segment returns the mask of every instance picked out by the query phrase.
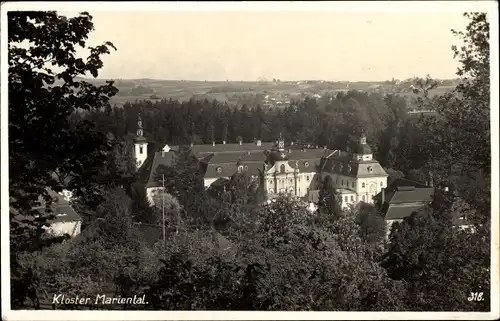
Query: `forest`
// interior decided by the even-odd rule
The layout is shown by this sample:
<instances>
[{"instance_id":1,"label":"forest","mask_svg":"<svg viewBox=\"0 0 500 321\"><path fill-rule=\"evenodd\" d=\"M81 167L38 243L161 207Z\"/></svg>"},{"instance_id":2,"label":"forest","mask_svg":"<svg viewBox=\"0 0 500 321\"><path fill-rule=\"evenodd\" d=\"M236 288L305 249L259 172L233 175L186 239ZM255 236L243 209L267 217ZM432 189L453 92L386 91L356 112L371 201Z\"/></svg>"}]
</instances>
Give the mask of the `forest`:
<instances>
[{"instance_id":1,"label":"forest","mask_svg":"<svg viewBox=\"0 0 500 321\"><path fill-rule=\"evenodd\" d=\"M469 22L464 31L452 31L464 45L451 48L450 54L461 62L457 74L462 80L452 92L430 98L427 93L435 84L430 76L416 84L421 87L420 108L435 110L436 116L409 115L407 101L402 96L351 91L330 97L293 101L283 109L264 110L260 105L234 108L222 102L195 99L185 102L168 99L129 102L120 107L111 105L110 100L118 91L111 81L99 86L86 82L82 75L96 77L103 65L102 57L118 49L110 42L89 49L89 58L77 58L75 48L84 45L93 27L92 16L86 12L70 19L53 12L9 12L9 164L11 303L13 309L39 308L64 309L361 311L490 311L491 160L490 143L489 25L485 13L468 13ZM375 157L389 173L389 181L402 177L424 182L431 171L438 187L447 187L453 192L393 226L387 240L384 219L369 203L342 212L327 181L322 185L318 211L312 214L286 196L263 206L245 175L235 175L223 195L210 193L200 185L201 175L192 154L182 152L174 167L165 169L168 232L164 242L161 236L162 209L146 202L143 172L136 172L131 152L139 114L142 119L150 154L167 144L175 145L245 141L275 141L280 133L289 141L350 151L362 133L366 134ZM84 230L77 238L51 237L43 228L51 220L49 189L58 192L64 189L74 190L74 207L84 220ZM125 297L145 294L146 305L87 306L51 304L53 295L63 293L67 296L89 297L103 294ZM35 216L34 207L43 203L49 214L18 223L16 215ZM466 215L474 229L461 230L452 223L456 214ZM481 300L470 300L471 292L482 293ZM63 67L59 72L46 66L47 62ZM33 44L27 49L18 45L24 41Z\"/></svg>"}]
</instances>

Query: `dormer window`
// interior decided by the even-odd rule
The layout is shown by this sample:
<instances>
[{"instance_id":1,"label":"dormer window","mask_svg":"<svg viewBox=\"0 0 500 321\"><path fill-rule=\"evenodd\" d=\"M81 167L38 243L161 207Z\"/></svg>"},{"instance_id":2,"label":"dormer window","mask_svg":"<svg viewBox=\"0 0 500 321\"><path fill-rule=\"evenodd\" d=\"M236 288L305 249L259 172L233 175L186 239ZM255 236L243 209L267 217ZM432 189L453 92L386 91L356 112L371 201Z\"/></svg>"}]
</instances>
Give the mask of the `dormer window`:
<instances>
[{"instance_id":1,"label":"dormer window","mask_svg":"<svg viewBox=\"0 0 500 321\"><path fill-rule=\"evenodd\" d=\"M248 171L248 165L245 165L244 167L245 171Z\"/></svg>"},{"instance_id":2,"label":"dormer window","mask_svg":"<svg viewBox=\"0 0 500 321\"><path fill-rule=\"evenodd\" d=\"M243 170L243 166L241 165L239 166L238 167L238 173L241 173Z\"/></svg>"},{"instance_id":3,"label":"dormer window","mask_svg":"<svg viewBox=\"0 0 500 321\"><path fill-rule=\"evenodd\" d=\"M362 188L365 188L365 183L362 183Z\"/></svg>"},{"instance_id":4,"label":"dormer window","mask_svg":"<svg viewBox=\"0 0 500 321\"><path fill-rule=\"evenodd\" d=\"M343 169L343 164L340 164L339 167L339 169L342 173Z\"/></svg>"},{"instance_id":5,"label":"dormer window","mask_svg":"<svg viewBox=\"0 0 500 321\"><path fill-rule=\"evenodd\" d=\"M217 173L221 173L222 172L222 168L221 167L217 167L216 169Z\"/></svg>"},{"instance_id":6,"label":"dormer window","mask_svg":"<svg viewBox=\"0 0 500 321\"><path fill-rule=\"evenodd\" d=\"M348 164L347 171L350 172L352 171L352 167L349 165Z\"/></svg>"},{"instance_id":7,"label":"dormer window","mask_svg":"<svg viewBox=\"0 0 500 321\"><path fill-rule=\"evenodd\" d=\"M371 174L373 171L373 167L369 166L368 169L368 170Z\"/></svg>"},{"instance_id":8,"label":"dormer window","mask_svg":"<svg viewBox=\"0 0 500 321\"><path fill-rule=\"evenodd\" d=\"M304 165L307 169L309 166L309 162L305 162Z\"/></svg>"}]
</instances>

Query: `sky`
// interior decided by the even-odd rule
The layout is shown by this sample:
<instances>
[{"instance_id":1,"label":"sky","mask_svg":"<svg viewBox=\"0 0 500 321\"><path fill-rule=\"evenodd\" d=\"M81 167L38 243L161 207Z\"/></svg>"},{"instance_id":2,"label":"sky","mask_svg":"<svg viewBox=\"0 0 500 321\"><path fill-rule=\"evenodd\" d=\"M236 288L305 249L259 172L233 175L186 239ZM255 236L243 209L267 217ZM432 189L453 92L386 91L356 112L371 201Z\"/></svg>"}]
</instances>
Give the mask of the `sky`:
<instances>
[{"instance_id":1,"label":"sky","mask_svg":"<svg viewBox=\"0 0 500 321\"><path fill-rule=\"evenodd\" d=\"M345 13L323 12L164 12L158 13L90 12L94 17L95 29L88 41L95 44L110 40L118 50L105 58L100 78L137 78L211 80L256 80L260 78L289 80L312 79L357 81L387 80L392 78L401 79L429 74L435 78L454 78L458 63L453 58L451 46L459 41L451 32L451 28L463 29L467 22L460 13Z\"/></svg>"},{"instance_id":2,"label":"sky","mask_svg":"<svg viewBox=\"0 0 500 321\"><path fill-rule=\"evenodd\" d=\"M241 9L234 11L181 11L112 11L88 10L94 18L95 31L90 34L88 44L95 45L110 40L118 49L104 59L104 66L98 78L127 79L138 78L201 80L256 80L260 78L290 80L316 79L339 81L379 81L391 79L405 79L415 76L424 77L429 74L436 79L455 78L458 63L453 57L451 46L459 43L459 39L452 34L451 29L463 30L468 22L459 11L422 11L386 12L382 10L365 12L355 11L278 11L246 11ZM74 16L77 12L59 10L60 14Z\"/></svg>"}]
</instances>

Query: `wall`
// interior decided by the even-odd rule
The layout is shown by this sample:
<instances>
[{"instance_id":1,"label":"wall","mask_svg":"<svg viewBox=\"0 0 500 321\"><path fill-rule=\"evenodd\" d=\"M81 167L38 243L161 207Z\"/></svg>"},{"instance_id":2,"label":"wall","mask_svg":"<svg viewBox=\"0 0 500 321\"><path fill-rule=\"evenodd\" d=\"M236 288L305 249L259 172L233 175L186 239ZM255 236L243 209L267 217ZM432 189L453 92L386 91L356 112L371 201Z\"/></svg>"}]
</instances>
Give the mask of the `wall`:
<instances>
[{"instance_id":1,"label":"wall","mask_svg":"<svg viewBox=\"0 0 500 321\"><path fill-rule=\"evenodd\" d=\"M372 177L370 178L360 178L356 183L356 192L358 196L358 202L363 201L363 195L365 198L365 202L369 203L373 203L373 197L380 192L382 188L387 188L387 177ZM363 186L364 183L364 188Z\"/></svg>"},{"instance_id":2,"label":"wall","mask_svg":"<svg viewBox=\"0 0 500 321\"><path fill-rule=\"evenodd\" d=\"M141 167L145 161L147 157L148 153L147 152L147 143L136 143L135 145L134 156L136 160L137 164L137 168ZM142 154L141 151L141 145L142 147Z\"/></svg>"},{"instance_id":3,"label":"wall","mask_svg":"<svg viewBox=\"0 0 500 321\"><path fill-rule=\"evenodd\" d=\"M326 176L330 176L330 177L337 188L347 189L352 190L355 194L355 200L356 204L362 201L369 203L373 203L373 197L380 192L382 188L387 188L387 177L356 178L348 176L338 174L334 173L321 173L322 181ZM350 202L350 196L349 199Z\"/></svg>"}]
</instances>

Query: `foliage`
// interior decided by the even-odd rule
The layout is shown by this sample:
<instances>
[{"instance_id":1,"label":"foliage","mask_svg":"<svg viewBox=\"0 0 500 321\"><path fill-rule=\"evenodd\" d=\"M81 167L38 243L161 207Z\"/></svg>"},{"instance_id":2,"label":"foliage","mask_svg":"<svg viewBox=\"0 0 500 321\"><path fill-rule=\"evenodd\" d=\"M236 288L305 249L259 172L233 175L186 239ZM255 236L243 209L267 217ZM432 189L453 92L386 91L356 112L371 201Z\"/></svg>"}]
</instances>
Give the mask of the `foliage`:
<instances>
[{"instance_id":1,"label":"foliage","mask_svg":"<svg viewBox=\"0 0 500 321\"><path fill-rule=\"evenodd\" d=\"M159 190L153 194L154 212L156 220L152 224L163 224L163 212L165 215L165 226L178 226L182 209L182 207L177 199L172 195L161 190Z\"/></svg>"},{"instance_id":2,"label":"foliage","mask_svg":"<svg viewBox=\"0 0 500 321\"><path fill-rule=\"evenodd\" d=\"M323 181L320 187L319 193L318 206L318 212L324 215L328 215L335 219L340 217L342 214L341 202L342 204L341 196L337 192L334 184L330 176L326 176Z\"/></svg>"},{"instance_id":3,"label":"foliage","mask_svg":"<svg viewBox=\"0 0 500 321\"><path fill-rule=\"evenodd\" d=\"M387 182L387 186L389 186L395 181L398 179L404 178L405 177L403 172L390 168L386 169L385 170L389 176L388 175Z\"/></svg>"},{"instance_id":4,"label":"foliage","mask_svg":"<svg viewBox=\"0 0 500 321\"><path fill-rule=\"evenodd\" d=\"M76 47L84 47L89 34L93 29L92 17L86 12L69 19L54 12L13 12L8 12L9 110L9 187L11 213L11 218L18 214L33 215L30 209L39 203L39 196L50 206L49 189L59 192L64 188L75 191L80 195L94 185L93 178L98 172L111 149L105 135L95 130L93 124L86 119L73 124L69 117L75 110L110 109L109 99L118 92L111 81L98 87L76 77L90 75L96 78L102 65L101 56L110 53L110 48L115 48L110 42L94 47L88 47L89 55L86 60L76 57ZM12 234L29 243L41 244L40 233L35 233L34 238L29 234L22 234L19 225L11 224ZM41 225L47 225L47 220L39 219L32 221L40 231ZM25 297L26 293L13 291L12 301ZM14 246L13 251L13 270L20 266L16 264L17 254Z\"/></svg>"},{"instance_id":5,"label":"foliage","mask_svg":"<svg viewBox=\"0 0 500 321\"><path fill-rule=\"evenodd\" d=\"M390 243L388 251L384 259L383 264L393 279L406 281L407 289L402 298L412 311L464 311L464 304L469 304L467 310L479 310L484 311L489 309L489 301L487 297L484 302L474 302L468 303L467 298L471 292L484 292L486 296L489 292L489 268L488 239L479 233L473 233L468 230L462 230L452 224L455 213L448 211L427 209L404 220L401 224L395 223L390 234Z\"/></svg>"},{"instance_id":6,"label":"foliage","mask_svg":"<svg viewBox=\"0 0 500 321\"><path fill-rule=\"evenodd\" d=\"M357 211L356 222L359 226L360 232L360 237L365 241L369 243L376 244L380 244L385 239L386 233L386 223L382 215L376 209L373 205L365 203L361 203Z\"/></svg>"}]
</instances>

